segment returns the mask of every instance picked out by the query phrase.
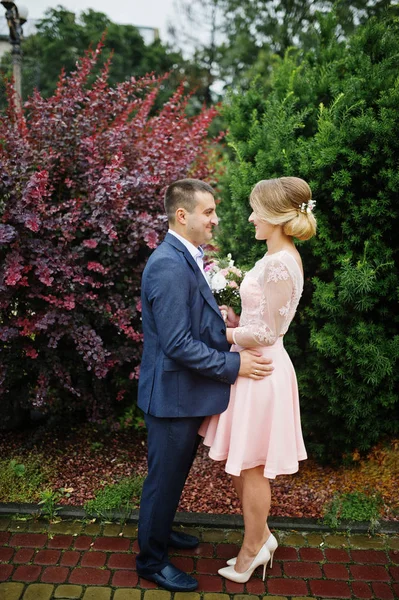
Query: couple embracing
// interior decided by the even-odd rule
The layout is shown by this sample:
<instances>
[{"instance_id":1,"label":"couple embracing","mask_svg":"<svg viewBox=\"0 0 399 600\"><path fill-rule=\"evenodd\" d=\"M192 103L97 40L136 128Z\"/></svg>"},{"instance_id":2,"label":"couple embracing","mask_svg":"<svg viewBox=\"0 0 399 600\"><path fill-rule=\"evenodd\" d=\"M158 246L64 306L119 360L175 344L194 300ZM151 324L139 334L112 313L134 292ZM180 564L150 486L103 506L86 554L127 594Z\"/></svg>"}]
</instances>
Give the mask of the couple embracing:
<instances>
[{"instance_id":1,"label":"couple embracing","mask_svg":"<svg viewBox=\"0 0 399 600\"><path fill-rule=\"evenodd\" d=\"M298 461L307 458L301 431L297 383L293 366L283 344L283 338L296 311L303 287L302 261L292 239L306 240L315 234L316 226L310 189L306 182L296 177L260 181L249 196L252 213L249 218L255 229L255 238L266 243L266 253L245 276L241 286L242 313L239 319L228 306L226 322L210 290L204 273L202 245L209 243L218 220L213 188L201 180L187 179L174 182L165 191L165 209L169 223L169 230L164 240L151 256L144 271L142 281L142 314L144 346L139 383L139 407L144 411L148 437L148 474L143 487L139 516L137 568L139 575L170 591L193 591L198 585L197 580L169 563L167 547L194 548L199 542L196 537L171 529L183 488L202 436L212 459L226 462L225 471L230 474L242 505L245 526L244 541L238 556L229 560L227 566L219 570L220 575L235 582L246 582L257 567L263 565L263 574L277 547L277 541L268 528L267 521L271 500L269 479L298 471Z\"/></svg>"}]
</instances>

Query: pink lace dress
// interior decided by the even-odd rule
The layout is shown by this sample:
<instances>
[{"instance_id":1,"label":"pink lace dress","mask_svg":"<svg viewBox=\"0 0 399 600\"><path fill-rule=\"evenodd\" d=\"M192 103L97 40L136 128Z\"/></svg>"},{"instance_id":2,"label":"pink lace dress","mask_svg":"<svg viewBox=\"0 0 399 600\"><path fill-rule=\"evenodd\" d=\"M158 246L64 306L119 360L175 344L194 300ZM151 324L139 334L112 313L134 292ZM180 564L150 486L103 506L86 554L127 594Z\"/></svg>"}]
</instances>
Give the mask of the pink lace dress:
<instances>
[{"instance_id":1,"label":"pink lace dress","mask_svg":"<svg viewBox=\"0 0 399 600\"><path fill-rule=\"evenodd\" d=\"M303 278L301 270L293 255L285 250L271 255L266 254L246 275L240 287L242 310L239 326L234 330L232 351L238 351L244 348L256 348L263 355L272 358L274 369L272 375L258 381L248 378L238 377L231 389L229 405L225 412L205 419L199 432L204 438L204 444L210 446L209 457L219 461L226 460L225 472L238 476L242 470L264 465L264 476L272 479L281 474L291 474L298 470L298 462L307 458L301 430L298 390L296 376L291 360L283 345L283 338L295 314L303 288Z\"/></svg>"}]
</instances>

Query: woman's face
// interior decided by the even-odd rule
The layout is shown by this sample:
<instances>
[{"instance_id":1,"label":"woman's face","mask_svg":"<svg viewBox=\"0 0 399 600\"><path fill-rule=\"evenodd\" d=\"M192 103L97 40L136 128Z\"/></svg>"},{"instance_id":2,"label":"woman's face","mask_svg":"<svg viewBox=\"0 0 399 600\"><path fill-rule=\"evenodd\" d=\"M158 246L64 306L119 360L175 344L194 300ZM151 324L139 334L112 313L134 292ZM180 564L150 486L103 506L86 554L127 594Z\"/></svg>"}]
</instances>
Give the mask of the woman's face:
<instances>
[{"instance_id":1,"label":"woman's face","mask_svg":"<svg viewBox=\"0 0 399 600\"><path fill-rule=\"evenodd\" d=\"M248 219L250 223L254 224L255 230L255 238L259 240L267 240L271 237L277 226L271 224L263 219L261 219L257 213L253 211Z\"/></svg>"}]
</instances>

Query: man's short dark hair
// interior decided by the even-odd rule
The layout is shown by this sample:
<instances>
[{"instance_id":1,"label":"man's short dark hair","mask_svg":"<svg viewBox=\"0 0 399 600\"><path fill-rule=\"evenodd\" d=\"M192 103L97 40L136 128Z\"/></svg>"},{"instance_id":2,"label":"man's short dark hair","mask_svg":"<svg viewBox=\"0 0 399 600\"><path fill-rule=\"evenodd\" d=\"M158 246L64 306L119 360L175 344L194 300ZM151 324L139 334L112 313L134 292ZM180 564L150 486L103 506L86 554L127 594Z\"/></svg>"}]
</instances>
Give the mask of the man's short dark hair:
<instances>
[{"instance_id":1,"label":"man's short dark hair","mask_svg":"<svg viewBox=\"0 0 399 600\"><path fill-rule=\"evenodd\" d=\"M164 206L169 222L174 223L176 210L179 208L185 208L190 214L194 211L197 203L195 197L196 192L205 192L210 194L214 197L215 192L209 184L203 181L196 179L181 179L169 185L165 193Z\"/></svg>"}]
</instances>

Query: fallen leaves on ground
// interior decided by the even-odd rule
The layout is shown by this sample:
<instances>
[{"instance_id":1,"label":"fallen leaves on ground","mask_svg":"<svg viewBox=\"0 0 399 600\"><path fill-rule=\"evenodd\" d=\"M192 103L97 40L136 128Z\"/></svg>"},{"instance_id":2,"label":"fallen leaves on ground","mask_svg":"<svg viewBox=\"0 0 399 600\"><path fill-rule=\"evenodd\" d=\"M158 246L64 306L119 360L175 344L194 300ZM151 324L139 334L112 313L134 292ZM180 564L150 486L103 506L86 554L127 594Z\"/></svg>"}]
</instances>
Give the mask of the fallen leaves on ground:
<instances>
[{"instance_id":1,"label":"fallen leaves on ground","mask_svg":"<svg viewBox=\"0 0 399 600\"><path fill-rule=\"evenodd\" d=\"M46 487L55 491L67 487L71 497L62 497L61 503L67 505L82 505L87 501L94 498L96 490L134 474L146 475L146 440L135 432L120 432L106 435L89 426L85 425L67 432L42 430L0 433L0 457L12 459L17 456L23 461L40 452L45 456L50 469L50 475ZM323 514L323 506L337 493L358 491L370 494L379 493L383 500L381 518L399 521L399 500L397 494L399 475L399 440L393 440L390 444L377 446L363 459L355 452L352 458L355 462L349 467L342 466L337 468L321 466L311 459L301 462L299 471L292 475L281 475L272 481L272 516L320 518ZM184 490L179 507L180 511L222 514L241 514L241 509L229 476L225 473L223 463L209 460L207 449L201 444ZM0 501L7 501L4 490Z\"/></svg>"}]
</instances>

